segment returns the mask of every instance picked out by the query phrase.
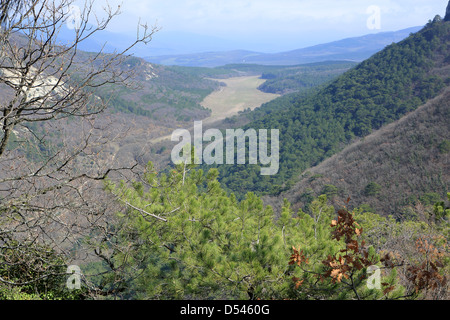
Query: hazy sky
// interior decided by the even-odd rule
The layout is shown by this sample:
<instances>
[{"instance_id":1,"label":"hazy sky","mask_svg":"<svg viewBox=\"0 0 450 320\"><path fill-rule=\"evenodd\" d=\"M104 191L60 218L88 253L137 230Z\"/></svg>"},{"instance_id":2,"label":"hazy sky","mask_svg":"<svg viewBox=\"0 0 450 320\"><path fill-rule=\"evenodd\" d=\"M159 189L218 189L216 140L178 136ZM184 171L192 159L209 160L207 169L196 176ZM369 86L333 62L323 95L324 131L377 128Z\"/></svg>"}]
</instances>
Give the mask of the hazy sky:
<instances>
[{"instance_id":1,"label":"hazy sky","mask_svg":"<svg viewBox=\"0 0 450 320\"><path fill-rule=\"evenodd\" d=\"M317 0L310 1L301 0L108 0L112 6L121 5L122 14L111 23L109 30L114 32L134 34L138 20L145 21L150 25L156 24L162 28L161 32L155 36L155 41L164 39L168 33L181 32L215 37L241 45L241 49L271 51L279 51L299 48L349 37L362 35L375 32L392 31L425 24L437 14L444 15L448 0ZM98 0L98 7L103 1Z\"/></svg>"}]
</instances>

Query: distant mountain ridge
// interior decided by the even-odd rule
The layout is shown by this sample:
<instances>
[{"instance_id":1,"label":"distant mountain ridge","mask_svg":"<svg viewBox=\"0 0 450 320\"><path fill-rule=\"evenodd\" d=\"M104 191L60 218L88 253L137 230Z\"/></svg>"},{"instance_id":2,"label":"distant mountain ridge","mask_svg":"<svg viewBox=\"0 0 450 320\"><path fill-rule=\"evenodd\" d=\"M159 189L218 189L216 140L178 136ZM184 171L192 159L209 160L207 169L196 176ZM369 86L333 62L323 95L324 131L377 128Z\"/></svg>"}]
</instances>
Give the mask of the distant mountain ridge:
<instances>
[{"instance_id":1,"label":"distant mountain ridge","mask_svg":"<svg viewBox=\"0 0 450 320\"><path fill-rule=\"evenodd\" d=\"M383 32L356 37L348 38L328 43L313 46L300 49L277 53L263 53L244 50L205 52L191 54L150 56L144 58L148 61L156 64L171 65L203 67L215 67L227 64L242 63L247 63L269 65L292 65L316 62L321 62L329 60L339 60L362 61L368 58L375 53L381 50L389 44L403 40L411 34L421 29L423 27L412 27L406 29L390 32Z\"/></svg>"},{"instance_id":2,"label":"distant mountain ridge","mask_svg":"<svg viewBox=\"0 0 450 320\"><path fill-rule=\"evenodd\" d=\"M404 116L438 95L445 87L450 85L450 59L448 48L450 41L450 24L437 17L422 29L399 42L390 45L346 72L311 95L301 96L296 93L278 98L252 111L248 116L254 118L242 128L275 128L279 129L280 152L279 157L279 170L276 175L268 176L258 175L259 166L218 166L220 181L227 189L241 197L250 191L260 194L276 195L290 189L304 171L342 150L345 145L363 137Z\"/></svg>"}]
</instances>

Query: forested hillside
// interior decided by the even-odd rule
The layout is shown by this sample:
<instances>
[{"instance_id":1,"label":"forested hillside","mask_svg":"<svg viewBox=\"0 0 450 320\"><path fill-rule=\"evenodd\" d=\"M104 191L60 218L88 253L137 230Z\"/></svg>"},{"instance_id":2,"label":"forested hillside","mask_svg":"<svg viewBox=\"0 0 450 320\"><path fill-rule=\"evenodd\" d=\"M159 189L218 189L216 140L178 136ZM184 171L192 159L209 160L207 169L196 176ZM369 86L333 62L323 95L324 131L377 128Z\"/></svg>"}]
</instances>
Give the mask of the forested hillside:
<instances>
[{"instance_id":1,"label":"forested hillside","mask_svg":"<svg viewBox=\"0 0 450 320\"><path fill-rule=\"evenodd\" d=\"M253 64L229 64L222 66L213 68L199 67L191 67L171 66L170 70L178 71L202 78L213 78L217 79L251 75L261 75L261 78L266 80L258 89L264 92L270 93L285 94L295 92L304 91L332 80L357 64L356 62L346 61L327 61L321 62L289 66L279 65L270 65L272 66Z\"/></svg>"},{"instance_id":2,"label":"forested hillside","mask_svg":"<svg viewBox=\"0 0 450 320\"><path fill-rule=\"evenodd\" d=\"M280 170L276 176L259 176L259 168L255 165L219 166L221 181L227 189L242 195L249 190L261 193L276 194L291 187L299 175L306 169L319 163L342 149L346 144L359 137L363 137L387 124L400 118L440 93L443 88L450 83L448 68L450 61L448 54L448 48L450 41L450 23L441 21L438 17L424 28L403 41L389 46L344 74L314 94L299 99L294 95L269 102L254 112L255 120L244 128L253 128L280 129Z\"/></svg>"},{"instance_id":3,"label":"forested hillside","mask_svg":"<svg viewBox=\"0 0 450 320\"><path fill-rule=\"evenodd\" d=\"M199 103L209 94L219 88L219 83L198 76L191 72L190 73L174 68L151 64L140 58L133 57L129 57L124 63L122 67L126 69L134 69L138 70L133 78L136 86L132 88L119 87L115 86L101 88L94 93L104 98L110 97L110 111L115 112L129 113L150 118L154 120L161 121L166 123L175 122L188 122L194 119L207 117L211 112L203 108Z\"/></svg>"},{"instance_id":4,"label":"forested hillside","mask_svg":"<svg viewBox=\"0 0 450 320\"><path fill-rule=\"evenodd\" d=\"M262 78L268 80L260 86L259 89L265 92L283 94L294 92L304 91L327 82L330 81L356 65L356 62L338 61L334 61L326 63L328 62L308 64L277 70L262 73Z\"/></svg>"},{"instance_id":5,"label":"forested hillside","mask_svg":"<svg viewBox=\"0 0 450 320\"><path fill-rule=\"evenodd\" d=\"M189 70L152 64L139 57L128 56L116 66L127 79L130 86L124 86L114 82L93 89L93 94L109 102L108 113L119 112L147 117L164 123L189 121L208 116L209 112L203 108L200 104L204 97L220 87L219 83L206 79ZM69 69L71 73L70 82L74 84L81 81L94 68L101 68L103 62L108 60L112 55L105 53L99 54L77 50ZM27 39L19 33L11 35L11 41L14 45L19 47L27 45ZM94 66L86 62L95 57L99 59ZM0 87L2 95L7 95L6 86Z\"/></svg>"},{"instance_id":6,"label":"forested hillside","mask_svg":"<svg viewBox=\"0 0 450 320\"><path fill-rule=\"evenodd\" d=\"M429 213L424 208L441 200L450 188L450 127L448 123L450 116L450 91L448 87L444 93L398 120L351 144L335 155L304 172L299 181L289 190L276 197L268 197L264 199L266 204L272 204L276 209L281 206L285 197L292 203L293 209L307 208L315 197L326 193L332 204L337 205L349 196L352 203L367 210L384 216L392 215L399 219L428 219Z\"/></svg>"}]
</instances>

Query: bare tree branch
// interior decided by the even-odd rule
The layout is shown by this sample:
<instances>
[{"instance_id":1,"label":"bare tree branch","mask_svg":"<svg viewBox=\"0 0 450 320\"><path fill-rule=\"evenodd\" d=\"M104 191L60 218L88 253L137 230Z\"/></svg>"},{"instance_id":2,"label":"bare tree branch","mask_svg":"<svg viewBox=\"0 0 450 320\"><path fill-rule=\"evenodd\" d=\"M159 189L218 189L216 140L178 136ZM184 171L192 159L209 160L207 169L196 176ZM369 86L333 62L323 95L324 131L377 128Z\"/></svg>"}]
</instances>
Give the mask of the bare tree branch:
<instances>
[{"instance_id":1,"label":"bare tree branch","mask_svg":"<svg viewBox=\"0 0 450 320\"><path fill-rule=\"evenodd\" d=\"M104 179L113 174L120 174L124 170L133 170L136 165L113 167L104 149L105 145L120 137L107 135L110 124L99 126L96 120L108 106L109 101L96 95L96 90L105 87L131 86L135 70L123 66L133 47L140 43L147 44L158 29L138 22L137 38L125 50L111 54L81 52L78 45L104 29L120 13L119 9L106 5L103 13L94 13L94 1L86 1L76 16L72 10L76 4L74 0L44 0L32 1L2 0L0 4L0 284L11 285L22 285L40 281L49 277L61 275L61 266L74 259L73 248L96 231L107 232L102 226L108 225L106 216L115 210L116 203L104 199L102 191ZM71 41L65 43L59 38L62 29L75 20ZM30 275L17 278L12 271L20 267ZM64 262L57 259L53 261L59 255L64 258ZM93 258L95 252L84 255Z\"/></svg>"}]
</instances>

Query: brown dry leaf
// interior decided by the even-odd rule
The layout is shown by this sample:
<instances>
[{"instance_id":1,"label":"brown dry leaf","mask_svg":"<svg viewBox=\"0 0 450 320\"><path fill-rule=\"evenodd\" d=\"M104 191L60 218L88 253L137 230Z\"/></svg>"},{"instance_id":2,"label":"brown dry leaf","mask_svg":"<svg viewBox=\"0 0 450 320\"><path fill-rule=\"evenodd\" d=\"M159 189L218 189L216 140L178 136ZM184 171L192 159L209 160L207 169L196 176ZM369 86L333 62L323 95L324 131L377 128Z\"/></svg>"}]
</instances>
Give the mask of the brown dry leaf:
<instances>
[{"instance_id":1,"label":"brown dry leaf","mask_svg":"<svg viewBox=\"0 0 450 320\"><path fill-rule=\"evenodd\" d=\"M334 279L335 278L340 274L340 269L334 269L331 271L331 275Z\"/></svg>"},{"instance_id":2,"label":"brown dry leaf","mask_svg":"<svg viewBox=\"0 0 450 320\"><path fill-rule=\"evenodd\" d=\"M384 295L385 295L392 291L392 289L393 291L395 287L394 286L390 286L386 288L383 290Z\"/></svg>"},{"instance_id":3,"label":"brown dry leaf","mask_svg":"<svg viewBox=\"0 0 450 320\"><path fill-rule=\"evenodd\" d=\"M299 286L300 287L304 281L305 280L300 280L302 281L298 281L295 283L295 287L297 290Z\"/></svg>"}]
</instances>

